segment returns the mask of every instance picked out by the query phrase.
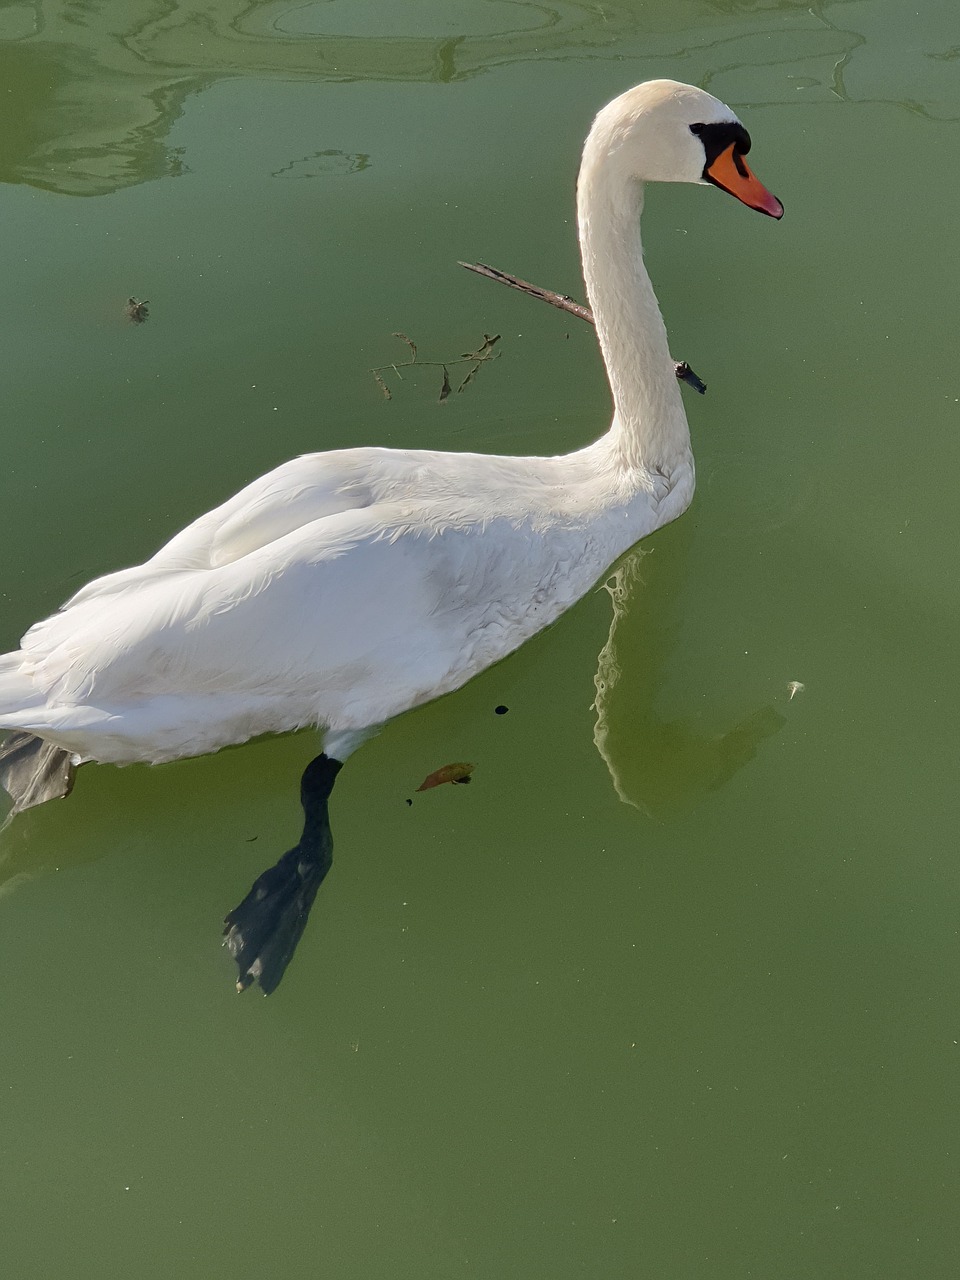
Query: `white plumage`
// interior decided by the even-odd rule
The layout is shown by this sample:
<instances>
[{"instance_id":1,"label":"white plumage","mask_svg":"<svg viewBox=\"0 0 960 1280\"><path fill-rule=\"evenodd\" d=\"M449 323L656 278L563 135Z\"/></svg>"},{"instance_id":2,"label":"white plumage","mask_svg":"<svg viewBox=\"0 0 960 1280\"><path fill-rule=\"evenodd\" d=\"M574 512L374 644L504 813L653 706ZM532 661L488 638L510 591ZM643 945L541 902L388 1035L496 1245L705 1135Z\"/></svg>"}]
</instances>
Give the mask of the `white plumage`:
<instances>
[{"instance_id":1,"label":"white plumage","mask_svg":"<svg viewBox=\"0 0 960 1280\"><path fill-rule=\"evenodd\" d=\"M694 473L687 426L661 317L642 260L638 228L645 179L701 182L711 159L691 125L734 126L737 117L709 94L671 81L655 81L629 91L601 111L587 140L577 195L585 280L616 404L612 427L598 442L567 456L528 458L369 448L308 455L282 465L182 531L145 564L97 579L23 637L20 650L0 657L0 728L26 730L83 758L109 762L162 761L209 752L258 734L314 724L324 730L326 754L340 759L387 718L453 689L517 647L580 598L625 549L684 510L693 495Z\"/></svg>"}]
</instances>

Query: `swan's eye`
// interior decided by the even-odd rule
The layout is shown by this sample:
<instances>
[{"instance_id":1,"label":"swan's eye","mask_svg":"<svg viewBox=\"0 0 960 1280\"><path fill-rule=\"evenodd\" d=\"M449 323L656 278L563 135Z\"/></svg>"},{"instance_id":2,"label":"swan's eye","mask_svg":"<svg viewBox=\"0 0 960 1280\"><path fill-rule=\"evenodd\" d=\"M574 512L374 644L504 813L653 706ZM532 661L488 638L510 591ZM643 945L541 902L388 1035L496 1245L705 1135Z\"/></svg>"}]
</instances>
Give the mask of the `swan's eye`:
<instances>
[{"instance_id":1,"label":"swan's eye","mask_svg":"<svg viewBox=\"0 0 960 1280\"><path fill-rule=\"evenodd\" d=\"M742 158L750 151L751 145L750 135L740 123L735 121L723 121L710 124L695 124L690 126L691 132L699 138L704 148L706 162L703 174L706 179L709 170L719 156L730 149L734 148L734 162L740 176L746 176L746 170Z\"/></svg>"}]
</instances>

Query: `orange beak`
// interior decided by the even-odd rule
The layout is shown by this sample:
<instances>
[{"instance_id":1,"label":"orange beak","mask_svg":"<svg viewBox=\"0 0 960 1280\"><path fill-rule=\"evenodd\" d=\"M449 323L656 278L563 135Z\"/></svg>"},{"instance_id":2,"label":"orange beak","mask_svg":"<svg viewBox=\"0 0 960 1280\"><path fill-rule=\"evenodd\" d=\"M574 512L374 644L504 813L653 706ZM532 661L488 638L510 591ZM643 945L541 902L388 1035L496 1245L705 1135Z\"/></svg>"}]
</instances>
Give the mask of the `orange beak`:
<instances>
[{"instance_id":1,"label":"orange beak","mask_svg":"<svg viewBox=\"0 0 960 1280\"><path fill-rule=\"evenodd\" d=\"M731 194L746 205L777 219L781 218L784 211L781 202L764 187L749 169L742 155L738 153L734 143L721 152L706 170L704 176L715 185Z\"/></svg>"}]
</instances>

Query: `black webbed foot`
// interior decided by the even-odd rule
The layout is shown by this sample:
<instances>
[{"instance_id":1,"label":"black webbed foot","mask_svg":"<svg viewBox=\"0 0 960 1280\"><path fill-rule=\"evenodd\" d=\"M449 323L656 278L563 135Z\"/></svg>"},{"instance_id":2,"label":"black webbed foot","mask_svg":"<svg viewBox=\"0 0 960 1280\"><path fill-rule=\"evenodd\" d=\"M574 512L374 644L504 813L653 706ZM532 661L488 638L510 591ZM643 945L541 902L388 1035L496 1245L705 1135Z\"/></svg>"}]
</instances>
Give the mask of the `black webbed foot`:
<instances>
[{"instance_id":1,"label":"black webbed foot","mask_svg":"<svg viewBox=\"0 0 960 1280\"><path fill-rule=\"evenodd\" d=\"M684 382L693 387L696 391L702 395L706 393L707 388L705 384L692 369L686 361L675 362L675 373L678 380Z\"/></svg>"},{"instance_id":2,"label":"black webbed foot","mask_svg":"<svg viewBox=\"0 0 960 1280\"><path fill-rule=\"evenodd\" d=\"M304 827L300 842L257 878L244 900L225 917L224 941L238 965L237 991L243 991L257 980L266 995L276 989L303 933L309 912L321 883L332 865L332 838L328 817L328 800L342 763L321 753L306 767L301 780L301 801L304 811Z\"/></svg>"}]
</instances>

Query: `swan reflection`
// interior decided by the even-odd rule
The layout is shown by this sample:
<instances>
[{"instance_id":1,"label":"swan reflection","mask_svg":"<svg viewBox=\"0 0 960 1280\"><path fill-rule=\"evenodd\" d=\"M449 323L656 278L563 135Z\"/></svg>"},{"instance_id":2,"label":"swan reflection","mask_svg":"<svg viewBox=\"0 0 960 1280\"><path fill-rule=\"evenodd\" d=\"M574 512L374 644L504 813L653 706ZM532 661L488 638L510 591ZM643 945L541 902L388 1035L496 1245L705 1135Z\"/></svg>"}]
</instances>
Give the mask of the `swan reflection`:
<instances>
[{"instance_id":1,"label":"swan reflection","mask_svg":"<svg viewBox=\"0 0 960 1280\"><path fill-rule=\"evenodd\" d=\"M609 636L597 659L594 742L621 800L658 819L669 818L709 792L720 788L754 757L762 742L779 732L786 718L771 705L754 710L718 737L700 733L683 720L664 721L656 710L660 669L667 650L669 602L656 599L664 593L657 582L657 553L638 546L626 556L604 585L613 605Z\"/></svg>"}]
</instances>

